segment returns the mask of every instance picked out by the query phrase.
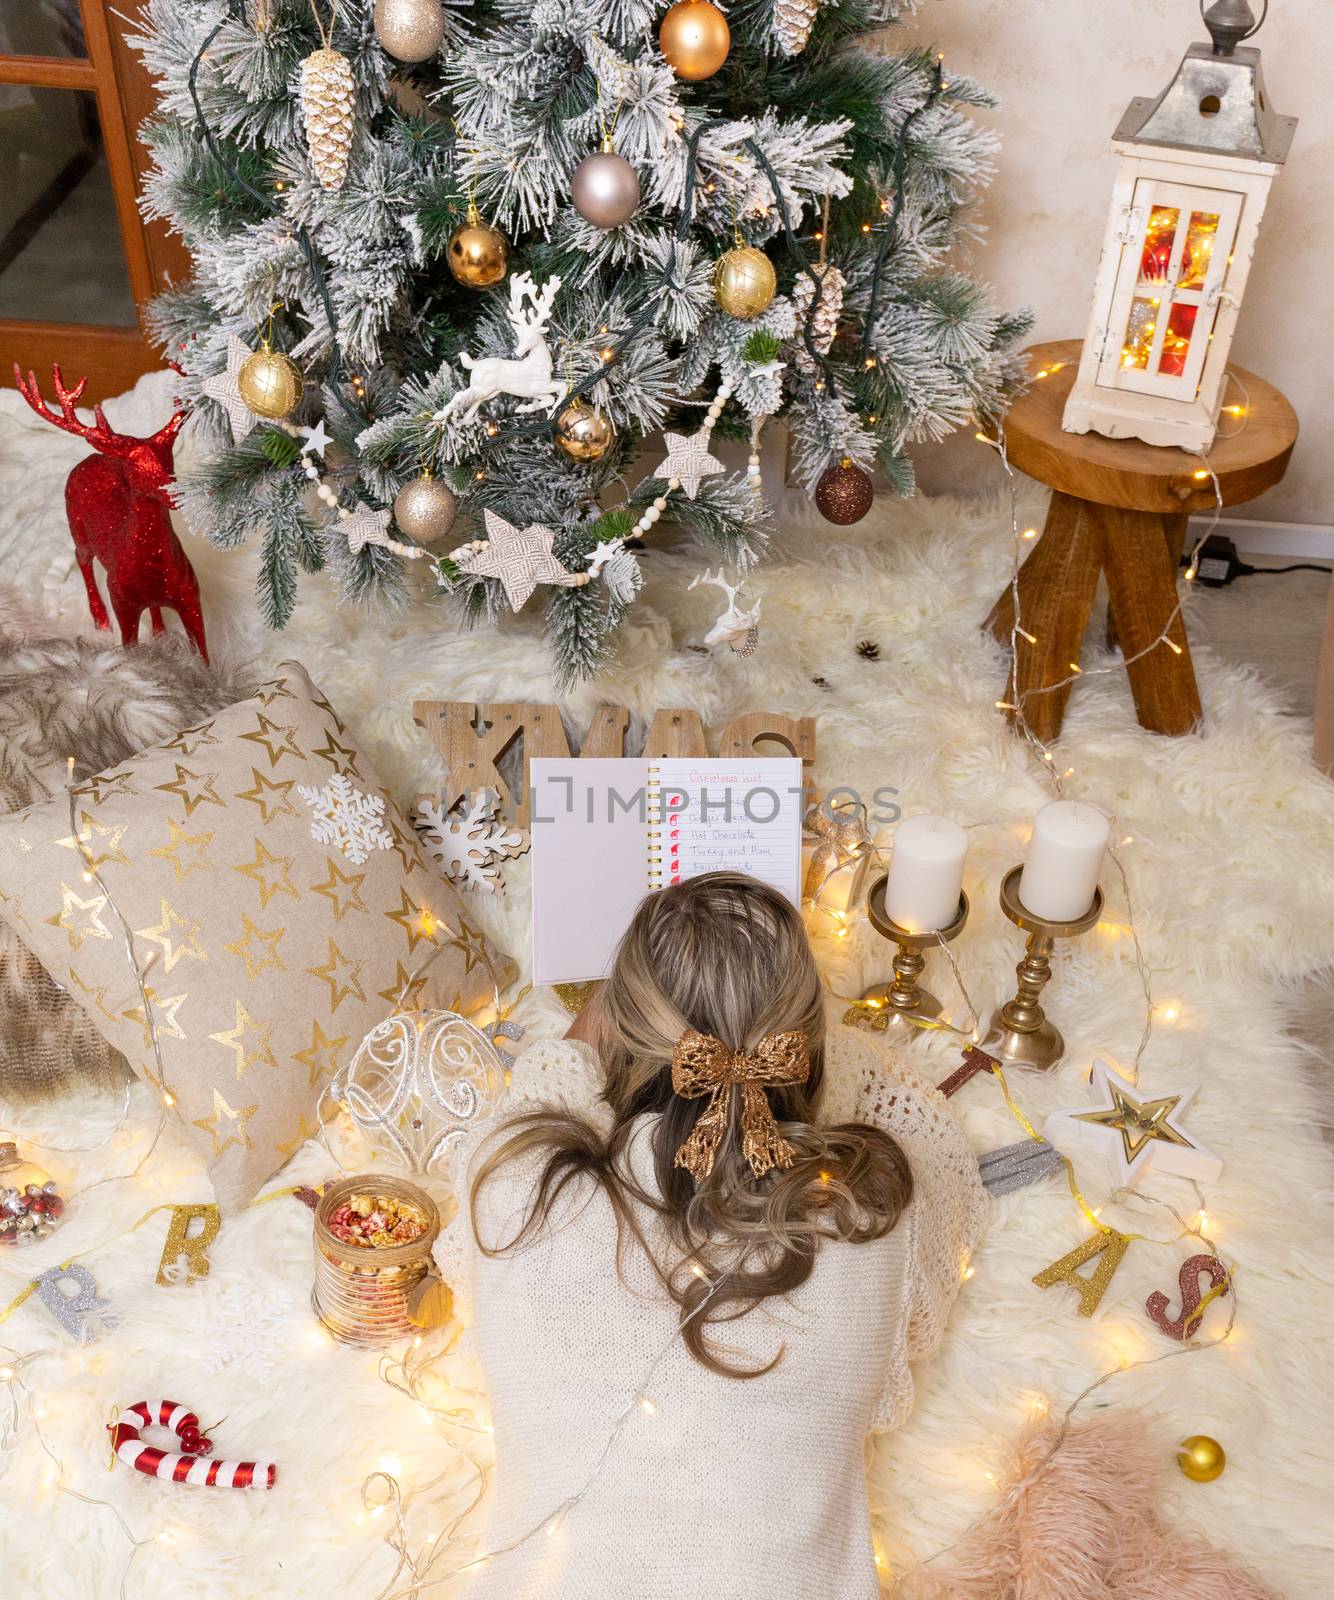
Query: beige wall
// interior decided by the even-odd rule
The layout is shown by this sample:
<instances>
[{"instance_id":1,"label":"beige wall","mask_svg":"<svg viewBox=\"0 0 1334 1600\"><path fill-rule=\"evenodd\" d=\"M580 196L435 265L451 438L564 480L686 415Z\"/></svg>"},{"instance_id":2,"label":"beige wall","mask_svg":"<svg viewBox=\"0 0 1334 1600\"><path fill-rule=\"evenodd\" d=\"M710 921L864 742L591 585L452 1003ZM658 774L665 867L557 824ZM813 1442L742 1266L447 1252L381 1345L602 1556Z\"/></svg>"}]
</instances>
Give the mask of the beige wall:
<instances>
[{"instance_id":1,"label":"beige wall","mask_svg":"<svg viewBox=\"0 0 1334 1600\"><path fill-rule=\"evenodd\" d=\"M982 81L1001 99L999 110L983 115L1003 137L997 177L981 203L989 234L974 269L994 284L1004 304L1033 307L1035 339L1083 336L1113 175L1110 135L1132 96L1158 94L1191 40L1208 38L1193 0L925 0L918 17L893 32L893 42L934 43L952 66ZM1301 119L1289 161L1274 183L1233 348L1234 359L1282 387L1297 409L1303 432L1284 483L1245 509L1249 517L1315 524L1334 524L1334 452L1328 442L1334 362L1334 107L1328 80L1334 61L1334 7L1329 0L1275 0L1259 38L1267 86L1274 109ZM995 478L990 452L968 440L955 440L917 455L922 484L928 492L977 488Z\"/></svg>"}]
</instances>

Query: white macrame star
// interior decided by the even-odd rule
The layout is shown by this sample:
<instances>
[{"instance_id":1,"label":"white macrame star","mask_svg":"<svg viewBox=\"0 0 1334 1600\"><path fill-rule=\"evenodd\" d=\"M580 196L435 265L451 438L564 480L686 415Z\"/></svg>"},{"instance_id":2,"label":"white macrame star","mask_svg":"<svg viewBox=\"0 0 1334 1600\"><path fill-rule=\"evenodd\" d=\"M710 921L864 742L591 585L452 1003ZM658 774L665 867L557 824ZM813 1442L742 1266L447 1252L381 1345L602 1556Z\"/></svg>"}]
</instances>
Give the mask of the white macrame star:
<instances>
[{"instance_id":1,"label":"white macrame star","mask_svg":"<svg viewBox=\"0 0 1334 1600\"><path fill-rule=\"evenodd\" d=\"M724 464L709 454L710 429L702 428L694 434L687 436L671 432L663 433L669 455L656 470L655 476L664 480L675 478L691 500L695 499L702 478L725 472Z\"/></svg>"},{"instance_id":2,"label":"white macrame star","mask_svg":"<svg viewBox=\"0 0 1334 1600\"><path fill-rule=\"evenodd\" d=\"M619 554L624 547L624 541L618 538L599 542L589 556L587 569L592 579L600 576L604 567Z\"/></svg>"},{"instance_id":3,"label":"white macrame star","mask_svg":"<svg viewBox=\"0 0 1334 1600\"><path fill-rule=\"evenodd\" d=\"M326 431L323 417L314 427L302 426L298 430L306 441L306 451L317 453L323 458L328 447L332 441Z\"/></svg>"},{"instance_id":4,"label":"white macrame star","mask_svg":"<svg viewBox=\"0 0 1334 1600\"><path fill-rule=\"evenodd\" d=\"M238 381L241 368L252 352L236 334L230 334L228 340L228 354L226 371L205 379L201 385L201 393L220 404L227 413L233 442L238 443L262 420L249 409L240 395Z\"/></svg>"},{"instance_id":5,"label":"white macrame star","mask_svg":"<svg viewBox=\"0 0 1334 1600\"><path fill-rule=\"evenodd\" d=\"M458 559L459 568L478 576L496 577L501 583L512 609L517 612L523 607L539 583L569 586L574 576L552 554L553 531L544 525L533 523L520 530L488 508L484 516L489 541L483 549Z\"/></svg>"},{"instance_id":6,"label":"white macrame star","mask_svg":"<svg viewBox=\"0 0 1334 1600\"><path fill-rule=\"evenodd\" d=\"M388 546L390 542L387 535L387 530L392 514L389 510L375 510L359 501L354 511L344 516L340 523L341 530L347 539L350 552L355 556L367 545Z\"/></svg>"}]
</instances>

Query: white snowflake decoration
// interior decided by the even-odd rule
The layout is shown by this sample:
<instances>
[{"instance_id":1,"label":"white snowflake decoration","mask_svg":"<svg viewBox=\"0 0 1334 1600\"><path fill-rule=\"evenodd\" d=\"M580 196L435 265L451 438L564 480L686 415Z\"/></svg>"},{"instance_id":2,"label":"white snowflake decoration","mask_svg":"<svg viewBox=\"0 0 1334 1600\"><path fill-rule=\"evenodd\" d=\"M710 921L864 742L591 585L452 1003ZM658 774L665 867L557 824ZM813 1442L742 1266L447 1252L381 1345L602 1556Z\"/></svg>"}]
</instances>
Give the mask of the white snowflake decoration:
<instances>
[{"instance_id":1,"label":"white snowflake decoration","mask_svg":"<svg viewBox=\"0 0 1334 1600\"><path fill-rule=\"evenodd\" d=\"M385 801L383 797L368 794L355 788L344 774L335 774L323 788L305 785L296 786L301 798L316 813L311 825L311 837L318 842L332 845L354 864L364 864L372 850L393 848L393 838L383 824Z\"/></svg>"},{"instance_id":2,"label":"white snowflake decoration","mask_svg":"<svg viewBox=\"0 0 1334 1600\"><path fill-rule=\"evenodd\" d=\"M441 867L445 877L461 888L494 893L500 882L501 862L528 849L529 842L522 832L497 819L498 797L493 789L480 790L466 811L443 812L437 802L429 799L420 800L412 811L413 820L427 852Z\"/></svg>"}]
</instances>

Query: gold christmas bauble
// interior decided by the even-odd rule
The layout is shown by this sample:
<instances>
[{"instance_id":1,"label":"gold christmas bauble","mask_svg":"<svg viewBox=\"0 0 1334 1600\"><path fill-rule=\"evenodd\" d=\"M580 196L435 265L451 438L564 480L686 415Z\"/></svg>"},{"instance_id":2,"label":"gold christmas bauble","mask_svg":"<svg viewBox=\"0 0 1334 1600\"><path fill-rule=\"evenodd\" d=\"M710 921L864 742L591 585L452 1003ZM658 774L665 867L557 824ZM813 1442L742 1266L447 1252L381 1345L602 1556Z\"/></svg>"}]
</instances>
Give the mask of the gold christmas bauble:
<instances>
[{"instance_id":1,"label":"gold christmas bauble","mask_svg":"<svg viewBox=\"0 0 1334 1600\"><path fill-rule=\"evenodd\" d=\"M444 37L445 19L440 0L376 0L373 15L373 24L377 38L384 49L399 60L408 63L422 62L436 54Z\"/></svg>"},{"instance_id":2,"label":"gold christmas bauble","mask_svg":"<svg viewBox=\"0 0 1334 1600\"><path fill-rule=\"evenodd\" d=\"M751 319L766 310L773 300L776 290L776 274L772 263L764 252L755 247L739 245L727 251L718 261L715 270L715 293L718 303L726 313L739 319Z\"/></svg>"},{"instance_id":3,"label":"gold christmas bauble","mask_svg":"<svg viewBox=\"0 0 1334 1600\"><path fill-rule=\"evenodd\" d=\"M580 463L595 462L604 456L615 440L614 429L605 416L586 400L578 397L562 410L557 419L555 435L557 445L571 459Z\"/></svg>"},{"instance_id":4,"label":"gold christmas bauble","mask_svg":"<svg viewBox=\"0 0 1334 1600\"><path fill-rule=\"evenodd\" d=\"M447 248L447 260L450 271L457 281L470 287L487 287L498 282L505 276L508 266L508 244L503 234L478 219L470 219L452 235Z\"/></svg>"},{"instance_id":5,"label":"gold christmas bauble","mask_svg":"<svg viewBox=\"0 0 1334 1600\"><path fill-rule=\"evenodd\" d=\"M730 30L724 14L708 0L679 0L666 13L660 26L659 45L663 55L678 77L691 82L705 79L716 73L727 60L730 47Z\"/></svg>"},{"instance_id":6,"label":"gold christmas bauble","mask_svg":"<svg viewBox=\"0 0 1334 1600\"><path fill-rule=\"evenodd\" d=\"M1179 1469L1189 1479L1195 1482L1209 1482L1219 1477L1226 1466L1226 1454L1220 1443L1209 1436L1197 1435L1183 1439L1177 1458Z\"/></svg>"},{"instance_id":7,"label":"gold christmas bauble","mask_svg":"<svg viewBox=\"0 0 1334 1600\"><path fill-rule=\"evenodd\" d=\"M394 520L401 531L419 544L430 544L444 537L451 529L457 510L457 497L448 485L426 470L420 476L407 482L398 492L393 505Z\"/></svg>"},{"instance_id":8,"label":"gold christmas bauble","mask_svg":"<svg viewBox=\"0 0 1334 1600\"><path fill-rule=\"evenodd\" d=\"M295 408L301 396L303 381L300 369L286 354L276 351L266 341L243 362L237 377L237 387L241 398L250 411L266 419L275 420L285 417Z\"/></svg>"}]
</instances>

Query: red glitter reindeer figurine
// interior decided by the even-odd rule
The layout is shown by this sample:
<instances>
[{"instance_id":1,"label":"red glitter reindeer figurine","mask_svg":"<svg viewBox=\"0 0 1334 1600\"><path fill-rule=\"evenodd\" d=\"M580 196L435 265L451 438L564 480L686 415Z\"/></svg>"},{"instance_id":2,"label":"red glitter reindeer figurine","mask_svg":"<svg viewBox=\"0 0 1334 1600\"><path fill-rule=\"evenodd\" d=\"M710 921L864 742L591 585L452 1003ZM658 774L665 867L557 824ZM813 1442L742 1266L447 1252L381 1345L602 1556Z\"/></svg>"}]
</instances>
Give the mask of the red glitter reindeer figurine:
<instances>
[{"instance_id":1,"label":"red glitter reindeer figurine","mask_svg":"<svg viewBox=\"0 0 1334 1600\"><path fill-rule=\"evenodd\" d=\"M53 366L53 383L62 414L49 410L32 371L25 379L16 363L13 372L19 392L38 415L65 431L85 439L98 453L79 461L67 478L65 492L67 517L93 620L100 630L112 626L95 579L94 558L105 568L108 596L125 646L137 643L141 616L148 609L154 634L163 633L162 607L174 609L204 660L208 660L197 578L170 522L175 440L188 413L178 409L164 427L147 439L119 433L110 428L100 405L94 408L94 424L83 423L75 412L88 384L86 377L67 390L58 364Z\"/></svg>"}]
</instances>

